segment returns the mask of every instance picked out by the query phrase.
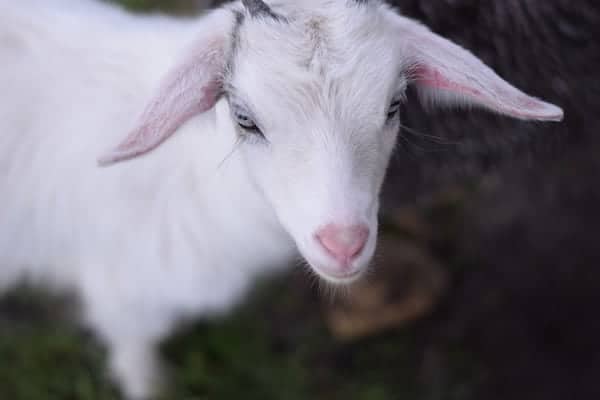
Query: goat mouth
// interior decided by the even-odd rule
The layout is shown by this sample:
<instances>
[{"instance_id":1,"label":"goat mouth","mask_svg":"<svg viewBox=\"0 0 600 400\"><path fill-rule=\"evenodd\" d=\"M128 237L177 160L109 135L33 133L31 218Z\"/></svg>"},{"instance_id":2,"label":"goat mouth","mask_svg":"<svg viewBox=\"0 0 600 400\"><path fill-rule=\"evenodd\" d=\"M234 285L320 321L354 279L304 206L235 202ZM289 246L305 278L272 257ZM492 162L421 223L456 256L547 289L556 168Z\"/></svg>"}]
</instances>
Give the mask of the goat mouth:
<instances>
[{"instance_id":1,"label":"goat mouth","mask_svg":"<svg viewBox=\"0 0 600 400\"><path fill-rule=\"evenodd\" d=\"M311 265L312 268L319 277L329 283L337 285L343 285L352 283L361 277L364 271L363 268L354 269L350 271L346 272L335 272L330 269L318 266Z\"/></svg>"}]
</instances>

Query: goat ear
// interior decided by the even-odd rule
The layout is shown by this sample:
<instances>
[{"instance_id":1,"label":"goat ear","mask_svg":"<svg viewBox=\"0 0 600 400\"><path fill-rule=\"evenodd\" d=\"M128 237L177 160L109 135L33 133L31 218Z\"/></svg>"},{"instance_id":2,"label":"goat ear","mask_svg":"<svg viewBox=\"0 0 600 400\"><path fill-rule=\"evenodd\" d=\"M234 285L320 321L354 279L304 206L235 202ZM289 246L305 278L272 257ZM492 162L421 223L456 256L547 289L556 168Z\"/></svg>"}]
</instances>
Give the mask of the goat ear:
<instances>
[{"instance_id":1,"label":"goat ear","mask_svg":"<svg viewBox=\"0 0 600 400\"><path fill-rule=\"evenodd\" d=\"M221 81L230 44L230 37L233 18L231 13L218 10L207 16L206 30L200 33L200 39L186 52L186 56L175 65L162 80L157 91L146 106L135 126L118 146L98 160L100 165L108 165L134 158L145 154L155 149L172 135L183 124L192 117L212 108L218 100L222 88Z\"/></svg>"},{"instance_id":2,"label":"goat ear","mask_svg":"<svg viewBox=\"0 0 600 400\"><path fill-rule=\"evenodd\" d=\"M410 61L409 78L416 87L423 101L435 103L479 105L501 114L524 120L559 121L563 119L563 110L554 105L529 96L502 79L491 69L471 53L448 40L433 33L423 26L402 17L403 32L407 42L406 52Z\"/></svg>"}]
</instances>

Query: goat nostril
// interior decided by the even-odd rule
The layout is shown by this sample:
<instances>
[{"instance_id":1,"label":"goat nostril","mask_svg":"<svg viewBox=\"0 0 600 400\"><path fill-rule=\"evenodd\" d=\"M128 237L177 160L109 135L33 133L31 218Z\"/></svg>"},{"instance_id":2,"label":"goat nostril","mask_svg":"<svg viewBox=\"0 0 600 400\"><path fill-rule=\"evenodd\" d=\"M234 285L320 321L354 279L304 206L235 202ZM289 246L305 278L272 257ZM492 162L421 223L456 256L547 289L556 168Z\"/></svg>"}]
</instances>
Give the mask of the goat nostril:
<instances>
[{"instance_id":1,"label":"goat nostril","mask_svg":"<svg viewBox=\"0 0 600 400\"><path fill-rule=\"evenodd\" d=\"M328 253L339 261L346 263L359 255L362 251L367 241L369 234L369 228L365 225L355 225L346 227L330 224L317 232L316 237L320 243Z\"/></svg>"}]
</instances>

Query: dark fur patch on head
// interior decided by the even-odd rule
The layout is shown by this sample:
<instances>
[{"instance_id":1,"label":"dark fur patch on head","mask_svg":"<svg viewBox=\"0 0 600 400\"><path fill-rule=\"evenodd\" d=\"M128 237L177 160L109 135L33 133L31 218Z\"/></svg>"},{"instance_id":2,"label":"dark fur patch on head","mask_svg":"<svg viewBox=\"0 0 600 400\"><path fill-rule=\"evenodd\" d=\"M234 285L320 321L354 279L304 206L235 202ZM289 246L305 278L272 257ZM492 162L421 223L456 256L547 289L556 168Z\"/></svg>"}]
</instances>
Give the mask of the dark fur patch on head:
<instances>
[{"instance_id":1,"label":"dark fur patch on head","mask_svg":"<svg viewBox=\"0 0 600 400\"><path fill-rule=\"evenodd\" d=\"M243 0L242 2L244 6L248 11L252 17L266 17L271 18L277 21L287 21L284 17L274 12L267 4L260 0Z\"/></svg>"},{"instance_id":2,"label":"dark fur patch on head","mask_svg":"<svg viewBox=\"0 0 600 400\"><path fill-rule=\"evenodd\" d=\"M245 15L238 11L234 11L235 23L232 30L231 39L231 49L226 62L224 75L225 81L229 80L230 76L234 69L234 63L235 57L238 51L240 43L240 29L243 24L245 19Z\"/></svg>"},{"instance_id":3,"label":"dark fur patch on head","mask_svg":"<svg viewBox=\"0 0 600 400\"><path fill-rule=\"evenodd\" d=\"M310 68L316 64L320 60L324 57L327 46L326 36L323 31L323 24L321 20L317 18L314 18L307 22L306 31L312 45L312 50L311 55L306 64L307 68Z\"/></svg>"}]
</instances>

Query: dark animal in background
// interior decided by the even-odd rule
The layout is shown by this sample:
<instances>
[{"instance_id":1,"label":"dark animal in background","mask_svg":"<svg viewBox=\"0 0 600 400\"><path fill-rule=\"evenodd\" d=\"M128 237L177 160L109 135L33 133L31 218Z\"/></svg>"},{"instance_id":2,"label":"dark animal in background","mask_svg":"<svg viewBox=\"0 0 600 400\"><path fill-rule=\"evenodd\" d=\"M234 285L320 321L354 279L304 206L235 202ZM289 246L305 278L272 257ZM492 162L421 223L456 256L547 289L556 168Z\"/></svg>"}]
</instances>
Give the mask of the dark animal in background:
<instances>
[{"instance_id":1,"label":"dark animal in background","mask_svg":"<svg viewBox=\"0 0 600 400\"><path fill-rule=\"evenodd\" d=\"M458 179L478 177L490 169L515 168L522 172L524 168L545 168L546 162L552 163L558 157L564 157L573 147L586 147L591 141L595 141L600 127L600 120L594 116L600 108L600 44L596 38L600 37L600 6L593 0L578 1L556 0L543 1L511 0L492 2L473 0L396 0L388 2L400 8L404 14L421 20L434 31L451 39L470 49L503 76L511 75L518 85L538 96L559 102L564 107L566 118L563 124L546 126L505 120L479 112L449 112L442 110L424 110L413 101L408 101L403 114L405 128L401 134L405 139L400 141L404 151L399 151L387 182L387 204L392 207L402 201L412 201L416 195L430 194L447 184L455 184Z\"/></svg>"},{"instance_id":2,"label":"dark animal in background","mask_svg":"<svg viewBox=\"0 0 600 400\"><path fill-rule=\"evenodd\" d=\"M556 0L542 1L514 0L499 1L455 0L392 0L407 15L423 20L430 28L470 49L503 75L509 73L517 84L534 94L559 102L566 109L564 124L548 126L508 121L480 113L425 112L413 102L407 102L403 123L416 132L403 130L405 149L412 157L396 157L384 197L390 210L421 195L435 193L439 188L488 173L494 184L466 202L463 234L457 237L458 256L473 263L474 268L459 279L443 312L450 322L448 328L473 350L488 368L487 378L476 398L544 400L600 398L600 324L598 314L600 307L600 223L598 179L600 166L600 3L591 0L577 1Z\"/></svg>"}]
</instances>

